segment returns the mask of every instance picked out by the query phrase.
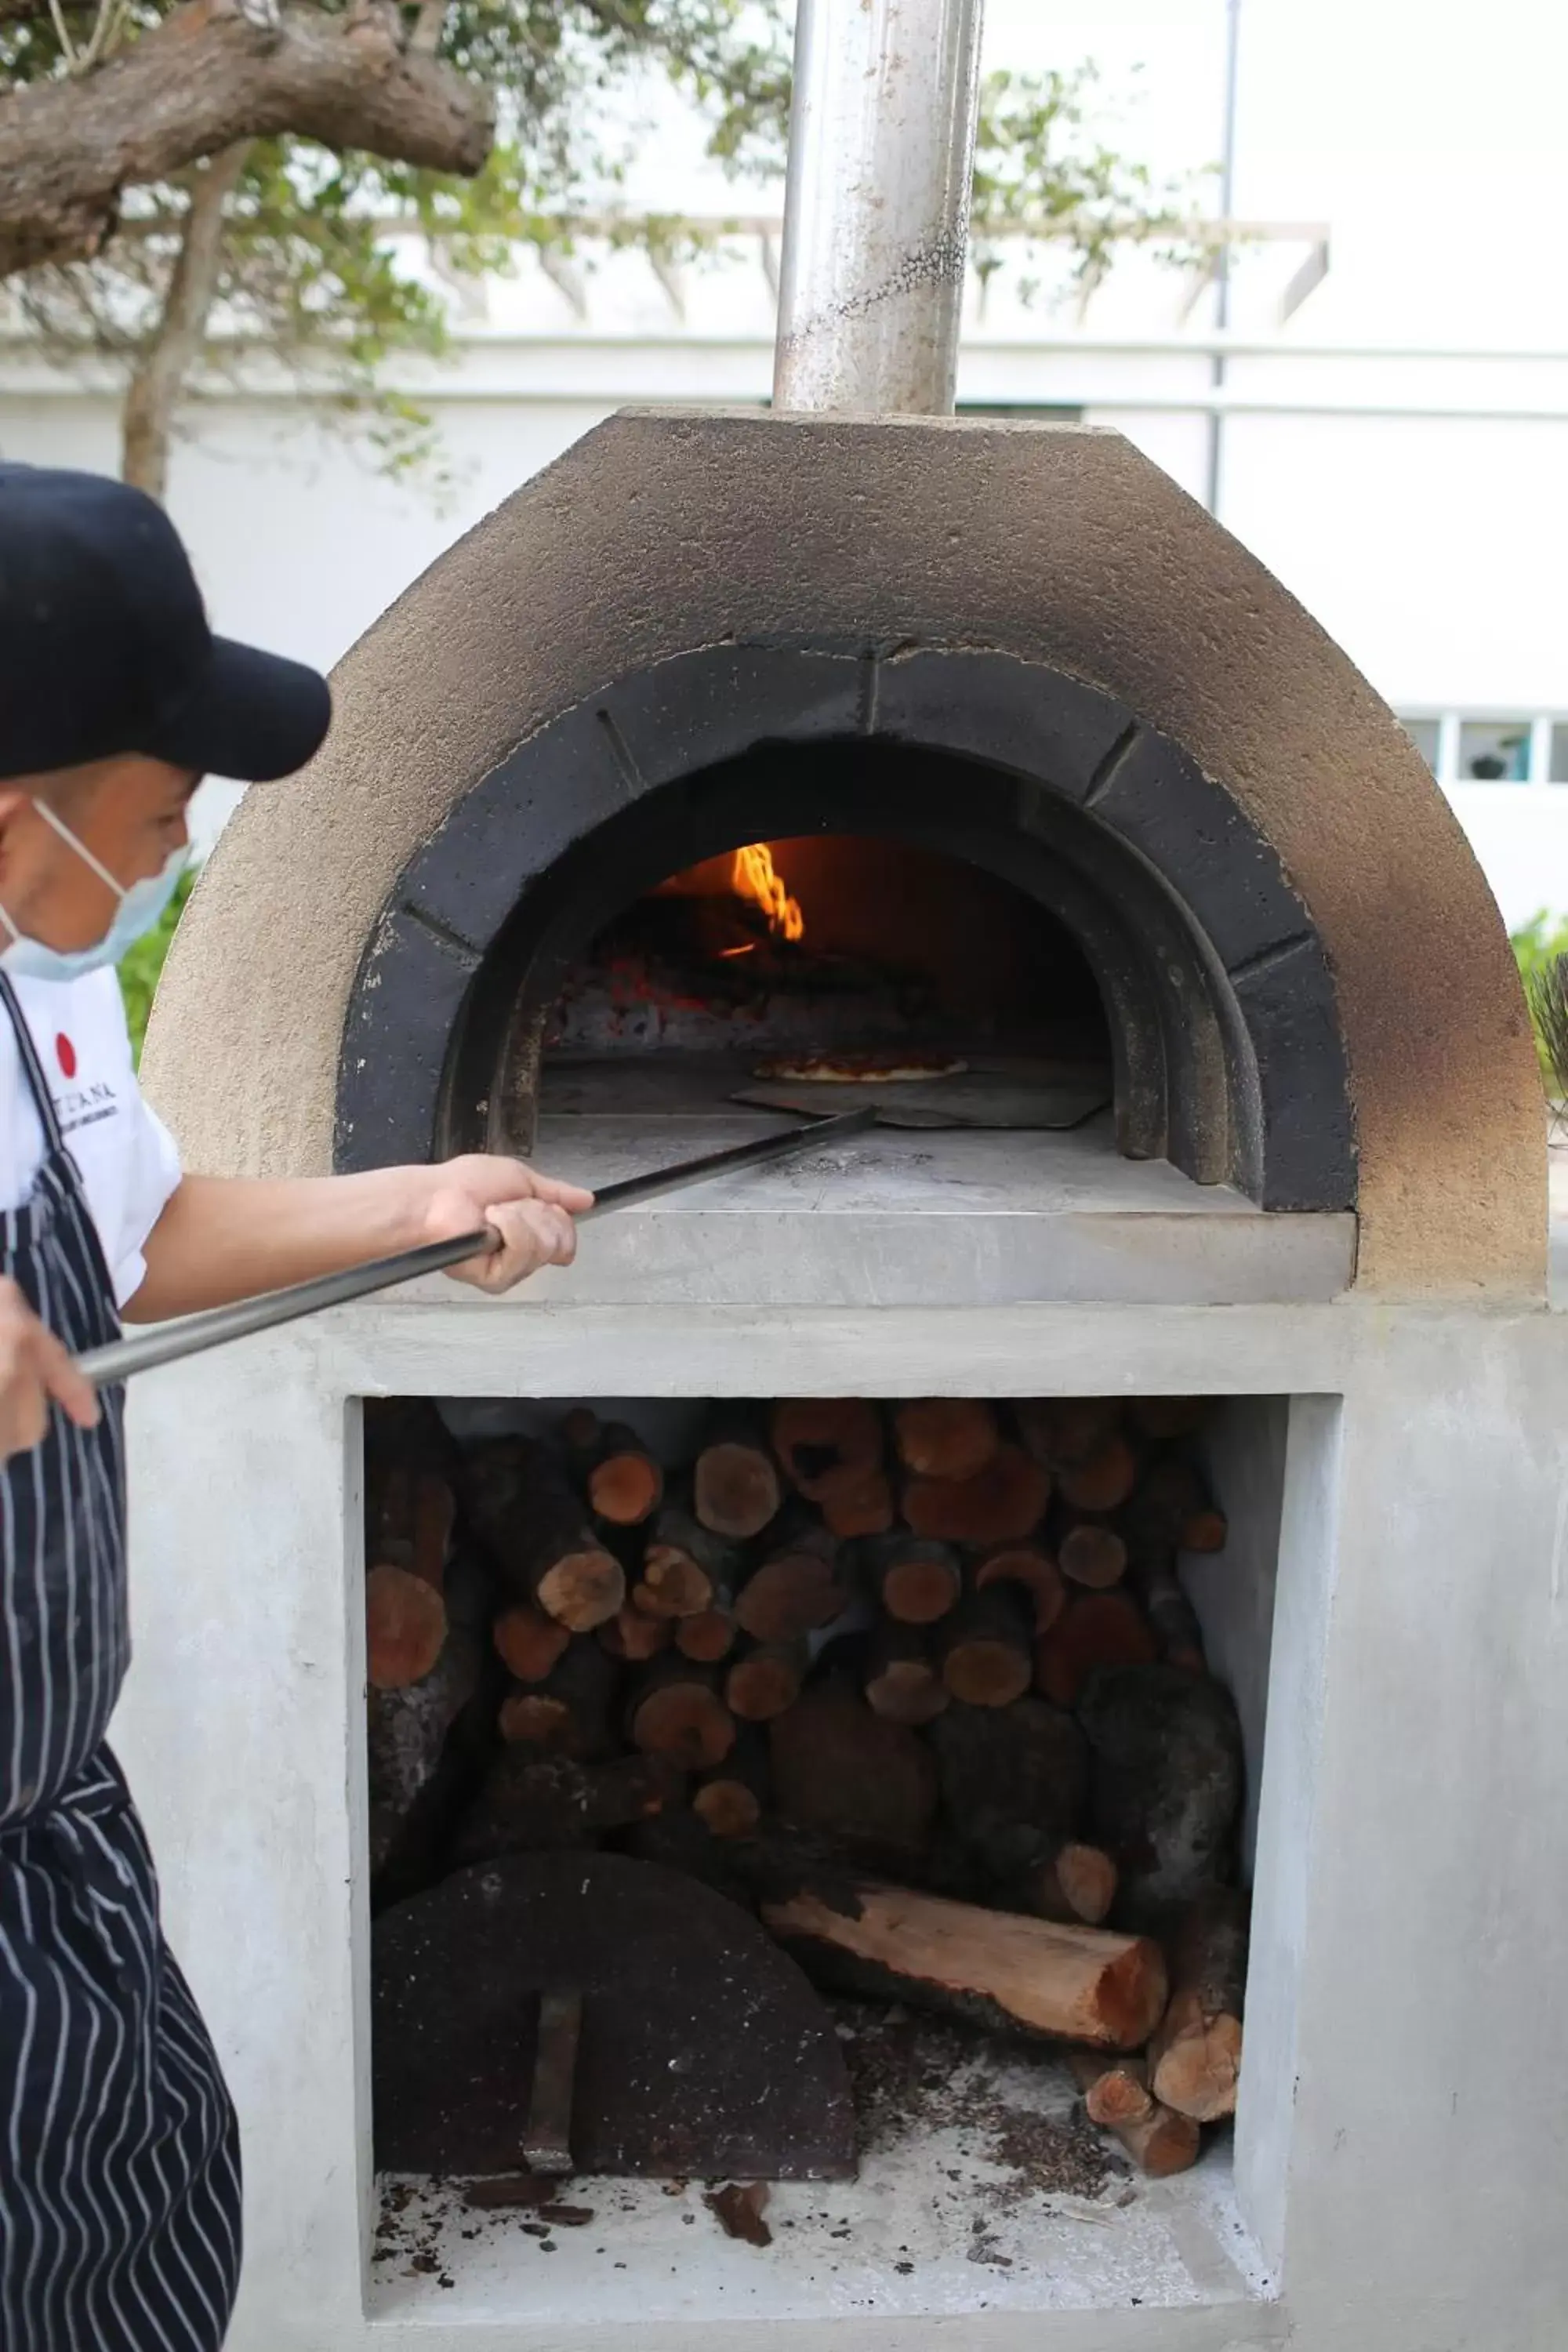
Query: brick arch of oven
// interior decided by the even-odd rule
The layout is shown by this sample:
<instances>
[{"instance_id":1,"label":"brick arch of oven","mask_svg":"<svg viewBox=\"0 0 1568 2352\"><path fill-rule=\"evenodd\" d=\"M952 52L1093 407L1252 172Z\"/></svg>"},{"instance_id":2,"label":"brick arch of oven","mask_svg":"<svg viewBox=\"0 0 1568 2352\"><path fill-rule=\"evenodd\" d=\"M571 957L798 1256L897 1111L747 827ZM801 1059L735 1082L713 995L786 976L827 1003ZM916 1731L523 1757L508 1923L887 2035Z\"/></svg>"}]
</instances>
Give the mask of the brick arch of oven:
<instances>
[{"instance_id":1,"label":"brick arch of oven","mask_svg":"<svg viewBox=\"0 0 1568 2352\"><path fill-rule=\"evenodd\" d=\"M1038 662L962 648L721 646L676 656L616 681L536 731L468 793L405 864L368 938L346 1008L339 1065L334 1160L345 1171L463 1149L531 1149L544 1023L566 971L610 916L677 869L748 839L818 833L891 835L946 853L1002 877L1035 899L1069 933L1095 975L1111 1042L1119 1149L1131 1157L1164 1157L1201 1182L1229 1181L1270 1210L1341 1210L1356 1206L1356 1159L1346 1059L1328 960L1312 918L1268 840L1224 787L1116 698Z\"/></svg>"}]
</instances>

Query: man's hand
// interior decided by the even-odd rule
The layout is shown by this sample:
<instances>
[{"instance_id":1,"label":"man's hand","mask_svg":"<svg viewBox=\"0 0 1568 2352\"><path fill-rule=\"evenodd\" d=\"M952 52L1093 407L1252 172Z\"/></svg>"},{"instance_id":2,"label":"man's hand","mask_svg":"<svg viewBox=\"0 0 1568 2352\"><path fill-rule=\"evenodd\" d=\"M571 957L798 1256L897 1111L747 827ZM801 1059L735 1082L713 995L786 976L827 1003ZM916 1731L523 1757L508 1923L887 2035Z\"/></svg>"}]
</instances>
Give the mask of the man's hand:
<instances>
[{"instance_id":1,"label":"man's hand","mask_svg":"<svg viewBox=\"0 0 1568 2352\"><path fill-rule=\"evenodd\" d=\"M424 1216L424 1238L436 1242L490 1224L500 1234L502 1246L495 1255L465 1262L450 1271L454 1278L490 1293L505 1292L545 1265L570 1265L575 1254L576 1237L572 1219L593 1205L593 1194L577 1186L542 1176L519 1161L486 1155L468 1155L418 1172L430 1188Z\"/></svg>"},{"instance_id":2,"label":"man's hand","mask_svg":"<svg viewBox=\"0 0 1568 2352\"><path fill-rule=\"evenodd\" d=\"M36 1446L46 1433L50 1401L58 1402L78 1427L92 1428L100 1418L97 1397L90 1384L75 1369L68 1351L31 1310L18 1287L10 1280L0 1276L0 1460Z\"/></svg>"}]
</instances>

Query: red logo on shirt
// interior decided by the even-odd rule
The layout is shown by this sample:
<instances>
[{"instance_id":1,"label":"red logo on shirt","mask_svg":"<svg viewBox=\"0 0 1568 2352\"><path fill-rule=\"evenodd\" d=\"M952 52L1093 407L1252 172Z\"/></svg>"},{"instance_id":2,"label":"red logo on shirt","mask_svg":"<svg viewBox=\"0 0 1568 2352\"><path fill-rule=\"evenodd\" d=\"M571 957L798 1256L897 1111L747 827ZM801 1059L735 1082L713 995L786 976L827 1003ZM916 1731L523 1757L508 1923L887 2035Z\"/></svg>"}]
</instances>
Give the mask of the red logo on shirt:
<instances>
[{"instance_id":1,"label":"red logo on shirt","mask_svg":"<svg viewBox=\"0 0 1568 2352\"><path fill-rule=\"evenodd\" d=\"M77 1054L70 1039L63 1033L59 1033L55 1040L58 1061L63 1075L68 1079L76 1075L78 1065Z\"/></svg>"}]
</instances>

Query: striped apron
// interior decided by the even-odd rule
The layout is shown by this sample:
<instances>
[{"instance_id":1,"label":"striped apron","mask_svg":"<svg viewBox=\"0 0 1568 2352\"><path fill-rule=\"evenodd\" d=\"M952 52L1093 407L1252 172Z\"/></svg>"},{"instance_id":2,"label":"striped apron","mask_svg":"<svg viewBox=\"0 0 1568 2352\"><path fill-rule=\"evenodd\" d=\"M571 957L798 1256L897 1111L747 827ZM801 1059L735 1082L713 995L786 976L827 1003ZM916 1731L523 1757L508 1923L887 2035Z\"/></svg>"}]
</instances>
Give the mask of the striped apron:
<instances>
[{"instance_id":1,"label":"striped apron","mask_svg":"<svg viewBox=\"0 0 1568 2352\"><path fill-rule=\"evenodd\" d=\"M240 2266L240 2192L235 2118L206 2032L160 1930L156 1878L142 1827L104 1735L128 1664L121 1391L106 1391L99 1428L80 1432L56 1409L42 1444L0 1466L0 2348L24 2352L216 2352L226 2333ZM0 1013L9 1016L46 1140L45 1159L27 1202L0 1215L0 1266L73 1353L117 1337L111 1284L74 1163L64 1143L32 1039L7 980L0 973Z\"/></svg>"}]
</instances>

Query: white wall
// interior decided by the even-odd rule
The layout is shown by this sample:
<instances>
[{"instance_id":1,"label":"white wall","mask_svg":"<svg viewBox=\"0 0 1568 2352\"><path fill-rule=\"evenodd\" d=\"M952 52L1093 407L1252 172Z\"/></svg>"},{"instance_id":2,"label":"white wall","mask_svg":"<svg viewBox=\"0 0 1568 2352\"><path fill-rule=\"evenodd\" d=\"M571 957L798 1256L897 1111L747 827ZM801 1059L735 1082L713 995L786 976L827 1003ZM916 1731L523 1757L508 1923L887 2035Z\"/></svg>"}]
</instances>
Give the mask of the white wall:
<instances>
[{"instance_id":1,"label":"white wall","mask_svg":"<svg viewBox=\"0 0 1568 2352\"><path fill-rule=\"evenodd\" d=\"M1568 543L1568 278L1557 265L1562 89L1568 85L1568 14L1520 0L1243 0L1235 211L1244 219L1328 226L1329 277L1284 326L1279 296L1306 247L1265 241L1242 252L1235 272L1233 332L1268 350L1226 361L1220 501L1221 516L1310 608L1397 709L1568 714L1560 551ZM451 539L612 408L629 399L762 400L770 384L771 303L754 246L687 277L683 318L638 257L625 255L586 276L587 317L531 262L489 290L486 316L465 320L454 366L413 379L438 415L451 484L446 499L377 479L352 451L318 432L291 400L216 398L196 412L174 465L170 503L192 543L219 625L328 665ZM964 401L1073 404L1123 430L1195 496L1206 482L1212 376L1206 296L1183 319L1189 287L1174 273L1135 259L1120 265L1086 310L1020 301L1014 273L970 305L959 392ZM987 60L1027 68L1096 57L1111 96L1141 88L1119 135L1162 173L1201 173L1219 150L1225 0L988 0ZM1455 801L1510 923L1545 904L1568 910L1568 824L1553 790L1458 792ZM110 404L54 382L0 343L0 452L107 467L115 455ZM668 122L644 142L627 190L630 202L774 211L778 190L735 189L703 165L690 128ZM1493 356L1399 358L1407 348Z\"/></svg>"}]
</instances>

